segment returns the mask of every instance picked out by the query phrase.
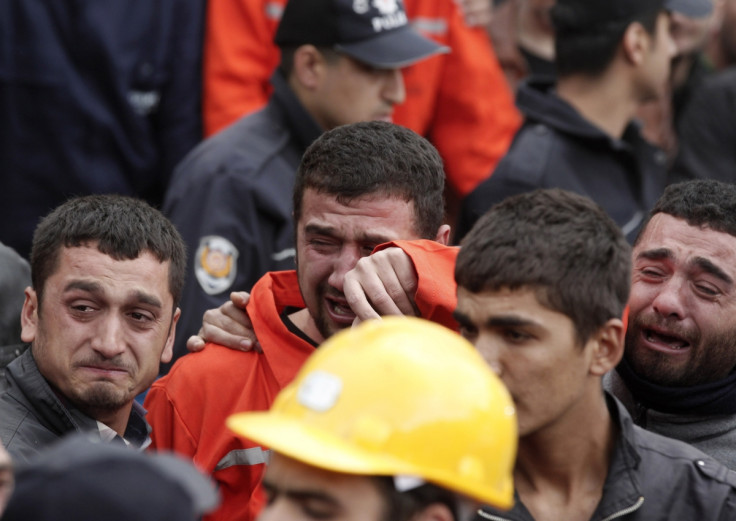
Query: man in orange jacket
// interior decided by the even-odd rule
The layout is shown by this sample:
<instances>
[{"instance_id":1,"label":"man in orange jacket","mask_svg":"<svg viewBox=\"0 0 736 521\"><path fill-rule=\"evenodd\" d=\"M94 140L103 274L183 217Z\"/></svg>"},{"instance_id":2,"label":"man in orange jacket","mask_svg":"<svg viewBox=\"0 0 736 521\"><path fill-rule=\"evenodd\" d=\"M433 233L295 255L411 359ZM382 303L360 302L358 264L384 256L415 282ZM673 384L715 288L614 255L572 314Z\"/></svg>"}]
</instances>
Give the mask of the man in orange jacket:
<instances>
[{"instance_id":1,"label":"man in orange jacket","mask_svg":"<svg viewBox=\"0 0 736 521\"><path fill-rule=\"evenodd\" d=\"M450 54L435 57L413 65L403 71L407 100L394 111L394 122L405 126L426 137L436 146L445 163L448 183L454 196L463 197L492 172L496 164L505 153L521 121L513 102L513 98L484 29L467 25L457 4L452 0L405 0L406 11L413 26L422 33L440 43L451 48ZM286 0L210 0L207 15L207 28L204 51L204 118L206 134L211 134L230 124L240 117L264 106L272 89L268 80L279 62L279 49L272 43Z\"/></svg>"},{"instance_id":2,"label":"man in orange jacket","mask_svg":"<svg viewBox=\"0 0 736 521\"><path fill-rule=\"evenodd\" d=\"M155 382L146 397L147 418L152 427L152 448L169 449L191 458L199 468L212 475L221 489L222 506L206 520L253 520L263 503L258 486L268 454L264 447L242 439L224 428L225 418L236 412L268 409L278 391L290 382L303 362L323 340L342 329L350 327L355 318L343 294L344 275L379 244L402 239L431 239L418 242L428 248L449 242L449 226L442 224L444 179L441 159L435 149L424 139L408 129L385 122L368 122L342 126L325 133L307 149L298 172L294 190L294 217L296 228L297 271L269 272L253 288L248 312L263 351L242 352L215 345L199 353L182 357L168 375ZM417 289L416 306L424 317L452 327L455 321L446 310L454 308L454 294L448 303L438 305L439 290L431 279Z\"/></svg>"}]
</instances>

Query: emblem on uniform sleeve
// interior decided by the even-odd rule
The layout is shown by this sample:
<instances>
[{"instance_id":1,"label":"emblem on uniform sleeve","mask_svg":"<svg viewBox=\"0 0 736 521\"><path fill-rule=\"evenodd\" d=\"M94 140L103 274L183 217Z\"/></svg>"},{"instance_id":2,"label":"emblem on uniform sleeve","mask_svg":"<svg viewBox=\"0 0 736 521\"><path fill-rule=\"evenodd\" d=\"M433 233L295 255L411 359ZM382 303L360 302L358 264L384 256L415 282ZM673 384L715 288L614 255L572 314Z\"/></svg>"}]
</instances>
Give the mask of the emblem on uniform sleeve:
<instances>
[{"instance_id":1,"label":"emblem on uniform sleeve","mask_svg":"<svg viewBox=\"0 0 736 521\"><path fill-rule=\"evenodd\" d=\"M209 295L219 294L229 289L235 280L237 269L238 250L229 240L218 236L206 236L201 239L195 255L194 266L195 275L202 289Z\"/></svg>"}]
</instances>

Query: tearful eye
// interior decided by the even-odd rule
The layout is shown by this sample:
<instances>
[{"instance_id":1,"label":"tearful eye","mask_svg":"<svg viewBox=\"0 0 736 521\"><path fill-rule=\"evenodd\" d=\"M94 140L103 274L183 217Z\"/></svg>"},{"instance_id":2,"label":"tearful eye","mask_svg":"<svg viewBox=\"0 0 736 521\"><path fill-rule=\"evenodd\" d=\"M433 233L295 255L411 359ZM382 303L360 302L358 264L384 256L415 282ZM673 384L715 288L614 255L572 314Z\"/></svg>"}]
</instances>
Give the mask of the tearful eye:
<instances>
[{"instance_id":1,"label":"tearful eye","mask_svg":"<svg viewBox=\"0 0 736 521\"><path fill-rule=\"evenodd\" d=\"M474 328L470 326L460 326L459 331L462 337L467 338L465 339L470 339L474 338L477 334L477 330Z\"/></svg>"},{"instance_id":2,"label":"tearful eye","mask_svg":"<svg viewBox=\"0 0 736 521\"><path fill-rule=\"evenodd\" d=\"M659 277L663 274L658 270L650 268L645 268L640 270L641 273L646 276L651 277Z\"/></svg>"},{"instance_id":3,"label":"tearful eye","mask_svg":"<svg viewBox=\"0 0 736 521\"><path fill-rule=\"evenodd\" d=\"M506 339L511 342L514 343L522 342L529 339L531 337L527 333L513 329L504 330L503 334Z\"/></svg>"},{"instance_id":4,"label":"tearful eye","mask_svg":"<svg viewBox=\"0 0 736 521\"><path fill-rule=\"evenodd\" d=\"M700 285L695 285L696 289L707 296L715 296L719 294L718 290L710 286Z\"/></svg>"}]
</instances>

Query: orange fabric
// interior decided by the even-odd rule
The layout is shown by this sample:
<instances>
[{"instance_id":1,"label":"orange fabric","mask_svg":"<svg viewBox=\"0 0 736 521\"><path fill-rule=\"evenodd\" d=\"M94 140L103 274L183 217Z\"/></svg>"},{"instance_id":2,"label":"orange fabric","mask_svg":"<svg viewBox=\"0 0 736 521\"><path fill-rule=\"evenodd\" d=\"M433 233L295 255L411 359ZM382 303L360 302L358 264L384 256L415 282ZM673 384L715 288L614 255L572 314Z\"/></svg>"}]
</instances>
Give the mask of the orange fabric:
<instances>
[{"instance_id":1,"label":"orange fabric","mask_svg":"<svg viewBox=\"0 0 736 521\"><path fill-rule=\"evenodd\" d=\"M193 460L196 466L213 477L221 493L221 506L213 513L205 517L205 521L254 520L263 504L263 498L259 485L265 466L261 464L239 465L217 468L225 456L235 451L259 446L238 436L224 426L225 419L234 412L267 410L280 390L291 381L314 347L289 331L280 317L285 307L303 307L295 272L267 273L253 288L248 310L255 331L264 352L240 352L210 343L203 351L183 356L167 375L155 382L147 395L144 405L148 412L147 419L152 427L152 449L173 451Z\"/></svg>"},{"instance_id":2,"label":"orange fabric","mask_svg":"<svg viewBox=\"0 0 736 521\"><path fill-rule=\"evenodd\" d=\"M426 137L437 147L445 162L449 186L460 196L465 195L490 174L506 151L522 120L513 102L513 98L484 29L467 27L453 0L405 0L407 13L419 31L452 49L450 54L431 57L404 70L407 98L404 104L396 108L394 120ZM206 135L210 135L244 115L264 106L271 91L268 80L279 60L279 49L272 43L280 15L287 0L209 0L204 54L204 119Z\"/></svg>"},{"instance_id":3,"label":"orange fabric","mask_svg":"<svg viewBox=\"0 0 736 521\"><path fill-rule=\"evenodd\" d=\"M233 434L223 423L229 415L244 411L267 410L280 390L291 381L315 347L288 330L281 318L284 308L304 308L295 271L269 272L253 286L247 310L264 353L236 351L211 343L201 352L188 354L180 358L168 374L155 382L148 393L144 405L148 412L147 419L152 428L152 450L171 450L190 459L204 472L211 475L220 489L222 504L215 512L205 517L205 521L254 521L264 502L259 484L264 470L264 464L218 466L228 454L260 446ZM411 255L416 255L418 268L427 279L421 281L416 297L417 304L424 317L454 329L458 329L451 314L455 306L454 283L448 295L448 285L441 282L447 269L451 280L456 250L431 241L398 242Z\"/></svg>"}]
</instances>

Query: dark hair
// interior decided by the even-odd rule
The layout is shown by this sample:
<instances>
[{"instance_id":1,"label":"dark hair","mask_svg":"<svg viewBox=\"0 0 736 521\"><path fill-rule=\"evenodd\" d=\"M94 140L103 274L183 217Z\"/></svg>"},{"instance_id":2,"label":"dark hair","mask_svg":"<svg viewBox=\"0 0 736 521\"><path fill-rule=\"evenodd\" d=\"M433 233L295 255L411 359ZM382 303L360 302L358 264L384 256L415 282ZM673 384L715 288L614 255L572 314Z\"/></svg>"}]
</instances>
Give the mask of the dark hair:
<instances>
[{"instance_id":1,"label":"dark hair","mask_svg":"<svg viewBox=\"0 0 736 521\"><path fill-rule=\"evenodd\" d=\"M116 195L92 195L70 199L56 208L41 221L34 232L31 254L31 276L33 286L37 293L40 307L45 282L57 269L61 249L96 244L98 251L117 260L136 259L145 251L152 253L160 262L170 261L169 276L169 289L173 297L174 307L178 304L184 282L186 257L184 242L172 223L158 211L142 200Z\"/></svg>"},{"instance_id":2,"label":"dark hair","mask_svg":"<svg viewBox=\"0 0 736 521\"><path fill-rule=\"evenodd\" d=\"M308 189L336 196L337 200L343 204L359 197L371 194L400 198L414 204L414 228L420 238L434 239L444 219L444 202L443 195L445 179L442 160L437 151L427 140L407 128L381 121L373 121L343 125L322 134L305 152L296 176L293 197L294 219L297 223L301 217L303 194Z\"/></svg>"},{"instance_id":3,"label":"dark hair","mask_svg":"<svg viewBox=\"0 0 736 521\"><path fill-rule=\"evenodd\" d=\"M631 249L617 225L601 208L588 198L558 189L544 189L511 197L492 207L474 226L462 242L455 269L455 278L458 285L474 293L499 290L505 288L513 290L526 287L535 290L541 304L570 318L575 326L579 340L582 344L610 318L621 317L629 295L631 268Z\"/></svg>"},{"instance_id":4,"label":"dark hair","mask_svg":"<svg viewBox=\"0 0 736 521\"><path fill-rule=\"evenodd\" d=\"M641 228L635 244L638 242L652 217L658 213L664 213L686 221L689 225L702 228L706 228L736 236L736 185L729 183L709 179L707 180L695 180L669 185L650 212L648 217Z\"/></svg>"},{"instance_id":5,"label":"dark hair","mask_svg":"<svg viewBox=\"0 0 736 521\"><path fill-rule=\"evenodd\" d=\"M393 476L373 476L372 478L377 485L380 494L384 499L386 508L382 519L386 521L408 521L425 508L434 503L441 503L448 507L456 520L460 521L459 514L458 496L452 491L431 483L425 483L415 488L401 492L397 491Z\"/></svg>"},{"instance_id":6,"label":"dark hair","mask_svg":"<svg viewBox=\"0 0 736 521\"><path fill-rule=\"evenodd\" d=\"M564 9L556 4L551 11L551 15L555 29L555 64L558 77L563 77L573 74L583 74L595 76L603 72L611 63L627 29L633 23L640 23L650 35L654 35L656 31L656 22L661 10L640 14L628 19L613 21L601 24L597 23L590 24L582 23L579 16L574 9Z\"/></svg>"}]
</instances>

